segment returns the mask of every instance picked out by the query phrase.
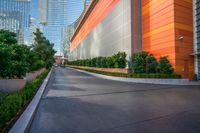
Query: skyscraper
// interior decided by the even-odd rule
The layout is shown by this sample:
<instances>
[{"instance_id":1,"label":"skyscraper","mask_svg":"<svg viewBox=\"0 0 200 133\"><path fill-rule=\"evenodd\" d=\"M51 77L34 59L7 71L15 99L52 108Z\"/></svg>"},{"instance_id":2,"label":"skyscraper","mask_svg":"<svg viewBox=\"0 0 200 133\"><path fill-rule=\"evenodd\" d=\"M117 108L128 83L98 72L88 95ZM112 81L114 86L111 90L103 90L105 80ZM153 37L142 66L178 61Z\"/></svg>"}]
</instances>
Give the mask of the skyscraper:
<instances>
[{"instance_id":1,"label":"skyscraper","mask_svg":"<svg viewBox=\"0 0 200 133\"><path fill-rule=\"evenodd\" d=\"M79 17L83 10L83 0L39 0L39 4L40 22L42 24L46 24L48 25L44 26L43 31L45 35L51 42L55 44L54 47L54 48L57 52L57 54L60 54L62 50L60 49L61 47L61 38L62 28L73 23ZM47 10L47 14L46 12ZM47 19L47 23L46 21Z\"/></svg>"},{"instance_id":2,"label":"skyscraper","mask_svg":"<svg viewBox=\"0 0 200 133\"><path fill-rule=\"evenodd\" d=\"M0 0L0 29L3 29L8 30L13 32L18 33L18 40L21 42L19 43L23 43L24 29L25 28L29 26L30 14L30 0Z\"/></svg>"},{"instance_id":3,"label":"skyscraper","mask_svg":"<svg viewBox=\"0 0 200 133\"><path fill-rule=\"evenodd\" d=\"M48 0L39 0L39 18L40 24L45 25L47 25L48 19Z\"/></svg>"}]
</instances>

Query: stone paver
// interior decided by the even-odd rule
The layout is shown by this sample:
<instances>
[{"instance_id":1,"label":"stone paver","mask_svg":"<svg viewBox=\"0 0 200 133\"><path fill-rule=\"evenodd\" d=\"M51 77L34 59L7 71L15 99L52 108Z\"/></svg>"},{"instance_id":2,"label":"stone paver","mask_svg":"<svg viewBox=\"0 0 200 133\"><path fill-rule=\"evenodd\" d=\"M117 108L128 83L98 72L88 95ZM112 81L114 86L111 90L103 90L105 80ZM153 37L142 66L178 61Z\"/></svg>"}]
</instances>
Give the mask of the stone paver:
<instances>
[{"instance_id":1,"label":"stone paver","mask_svg":"<svg viewBox=\"0 0 200 133\"><path fill-rule=\"evenodd\" d=\"M161 133L200 133L200 86L177 86L161 85L141 84L127 83L114 81L98 78L70 69L57 67L53 71L49 82L33 121L30 130L31 133L91 133L95 132L104 133Z\"/></svg>"}]
</instances>

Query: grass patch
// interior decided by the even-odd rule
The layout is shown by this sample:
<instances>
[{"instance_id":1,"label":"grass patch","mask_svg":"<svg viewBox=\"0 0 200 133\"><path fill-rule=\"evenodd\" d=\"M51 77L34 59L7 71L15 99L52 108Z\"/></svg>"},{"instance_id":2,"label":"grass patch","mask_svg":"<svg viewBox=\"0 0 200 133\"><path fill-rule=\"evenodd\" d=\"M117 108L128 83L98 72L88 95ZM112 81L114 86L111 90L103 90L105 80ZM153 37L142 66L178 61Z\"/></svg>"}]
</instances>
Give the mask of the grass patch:
<instances>
[{"instance_id":1,"label":"grass patch","mask_svg":"<svg viewBox=\"0 0 200 133\"><path fill-rule=\"evenodd\" d=\"M153 74L149 73L137 73L139 74L133 73L127 73L129 74L123 73L118 73L108 72L96 70L92 70L83 68L75 67L70 67L73 68L78 69L86 71L95 73L109 76L119 77L134 78L150 78L165 79L180 79L181 77L180 75L176 74L168 74L152 73Z\"/></svg>"},{"instance_id":2,"label":"grass patch","mask_svg":"<svg viewBox=\"0 0 200 133\"><path fill-rule=\"evenodd\" d=\"M16 118L18 114L22 113L22 109L23 111L24 109L31 100L46 76L47 76L48 72L47 70L44 72L36 78L36 79L29 83L27 83L25 87L21 91L14 93L10 94L6 96L5 95L4 93L0 93L0 97L3 98L0 105L0 132L8 132L6 131L11 124Z\"/></svg>"}]
</instances>

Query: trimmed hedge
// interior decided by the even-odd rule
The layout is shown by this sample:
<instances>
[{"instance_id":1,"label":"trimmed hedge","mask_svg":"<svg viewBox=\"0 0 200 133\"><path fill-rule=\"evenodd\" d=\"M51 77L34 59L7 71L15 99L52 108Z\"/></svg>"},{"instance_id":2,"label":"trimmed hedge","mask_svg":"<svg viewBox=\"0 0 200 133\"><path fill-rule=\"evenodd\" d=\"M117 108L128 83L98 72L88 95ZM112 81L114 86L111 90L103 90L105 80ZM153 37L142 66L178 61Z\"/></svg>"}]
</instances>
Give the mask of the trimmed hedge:
<instances>
[{"instance_id":1,"label":"trimmed hedge","mask_svg":"<svg viewBox=\"0 0 200 133\"><path fill-rule=\"evenodd\" d=\"M13 118L15 117L18 112L24 108L34 95L39 87L43 81L43 79L47 76L48 72L49 71L46 71L43 73L34 80L26 85L24 89L16 93L11 94L5 97L0 104L0 132L6 128L4 127L7 127L12 119Z\"/></svg>"},{"instance_id":2,"label":"trimmed hedge","mask_svg":"<svg viewBox=\"0 0 200 133\"><path fill-rule=\"evenodd\" d=\"M125 52L117 52L119 53L112 55L114 56L108 57L98 57L90 59L80 60L72 61L68 61L66 62L68 66L69 65L84 66L92 67L105 68L126 68L126 56L127 56Z\"/></svg>"},{"instance_id":3,"label":"trimmed hedge","mask_svg":"<svg viewBox=\"0 0 200 133\"><path fill-rule=\"evenodd\" d=\"M174 79L180 79L181 77L180 75L176 74L172 73L174 74L167 74L153 73L149 74L151 73L127 73L129 74L123 73L117 73L109 72L94 70L87 69L76 67L71 67L74 68L90 72L101 74L111 76L120 77L135 78L150 78L165 79L169 78Z\"/></svg>"},{"instance_id":4,"label":"trimmed hedge","mask_svg":"<svg viewBox=\"0 0 200 133\"><path fill-rule=\"evenodd\" d=\"M148 52L143 51L141 52L140 52L133 54L132 61L132 71L135 73L152 73L167 74L169 75L174 73L174 70L172 66L169 61L167 56L160 57L158 61L156 59L153 55L148 53Z\"/></svg>"}]
</instances>

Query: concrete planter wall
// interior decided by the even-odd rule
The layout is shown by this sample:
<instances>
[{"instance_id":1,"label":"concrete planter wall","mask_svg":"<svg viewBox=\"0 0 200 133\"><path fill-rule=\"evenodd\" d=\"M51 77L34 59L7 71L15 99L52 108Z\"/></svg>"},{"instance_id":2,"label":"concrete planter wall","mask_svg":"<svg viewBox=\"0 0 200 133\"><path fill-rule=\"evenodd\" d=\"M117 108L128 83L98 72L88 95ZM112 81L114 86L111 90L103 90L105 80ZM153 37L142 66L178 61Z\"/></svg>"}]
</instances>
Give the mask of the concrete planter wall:
<instances>
[{"instance_id":1,"label":"concrete planter wall","mask_svg":"<svg viewBox=\"0 0 200 133\"><path fill-rule=\"evenodd\" d=\"M18 91L24 88L27 82L29 82L33 80L42 73L47 69L45 69L43 67L43 69L29 73L27 73L25 78L23 79L4 79L0 80L0 91L2 91L10 93Z\"/></svg>"},{"instance_id":2,"label":"concrete planter wall","mask_svg":"<svg viewBox=\"0 0 200 133\"><path fill-rule=\"evenodd\" d=\"M92 67L78 66L68 65L66 66L72 67L83 68L84 69L95 70L108 72L121 73L128 73L129 71L129 69L123 68L125 69L119 68L100 68Z\"/></svg>"},{"instance_id":3,"label":"concrete planter wall","mask_svg":"<svg viewBox=\"0 0 200 133\"><path fill-rule=\"evenodd\" d=\"M27 82L29 82L33 80L42 73L47 69L44 69L43 67L43 69L29 73L26 74L26 78L25 78Z\"/></svg>"},{"instance_id":4,"label":"concrete planter wall","mask_svg":"<svg viewBox=\"0 0 200 133\"><path fill-rule=\"evenodd\" d=\"M18 91L22 89L26 84L26 80L24 79L2 79L4 80L0 80L0 91L2 91L10 93Z\"/></svg>"}]
</instances>

